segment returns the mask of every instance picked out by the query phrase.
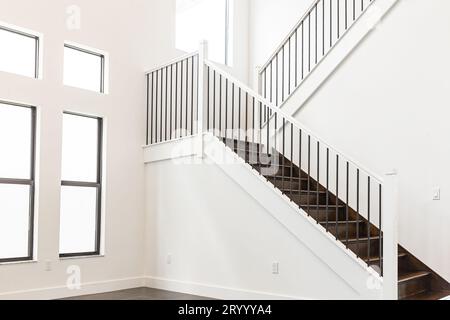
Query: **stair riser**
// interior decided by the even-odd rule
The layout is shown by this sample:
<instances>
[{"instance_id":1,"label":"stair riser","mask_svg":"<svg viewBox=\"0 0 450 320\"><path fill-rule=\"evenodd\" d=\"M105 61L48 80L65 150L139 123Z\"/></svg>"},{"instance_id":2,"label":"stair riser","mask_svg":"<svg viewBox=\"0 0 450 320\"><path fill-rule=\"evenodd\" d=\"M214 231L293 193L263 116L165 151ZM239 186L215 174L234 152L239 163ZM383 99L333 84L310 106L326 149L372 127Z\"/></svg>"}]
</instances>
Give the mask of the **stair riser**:
<instances>
[{"instance_id":1,"label":"stair riser","mask_svg":"<svg viewBox=\"0 0 450 320\"><path fill-rule=\"evenodd\" d=\"M349 223L347 228L346 224L339 224L337 228L336 225L331 222L328 225L328 232L329 232L335 236L336 234L336 228L338 231L338 237L341 239L346 239L347 235L347 230L348 228L348 234L349 238L357 238L357 236L365 238L366 237L367 237L368 232L367 227L367 223L362 222L359 226L359 234L357 234L357 229L358 231L357 225L354 223ZM376 236L378 235L373 232L372 232L371 236ZM323 227L326 228L326 224L322 224Z\"/></svg>"},{"instance_id":2,"label":"stair riser","mask_svg":"<svg viewBox=\"0 0 450 320\"><path fill-rule=\"evenodd\" d=\"M290 194L290 192L288 191L282 192L287 196L294 202L299 205L304 206L306 206L309 202L310 206L319 204L320 205L325 205L326 203L326 195L324 194L318 194L313 192L313 191L308 195L307 193L303 194Z\"/></svg>"},{"instance_id":3,"label":"stair riser","mask_svg":"<svg viewBox=\"0 0 450 320\"><path fill-rule=\"evenodd\" d=\"M287 181L291 179L291 177L294 178L298 178L299 174L297 169L286 166L284 167L280 165L281 166L273 165L263 165L255 164L257 165L253 165L257 170L259 172L264 176L268 177L275 176L284 176L286 180Z\"/></svg>"},{"instance_id":4,"label":"stair riser","mask_svg":"<svg viewBox=\"0 0 450 320\"><path fill-rule=\"evenodd\" d=\"M370 242L370 254L369 251L369 243L367 239L359 241L359 246L356 241L354 242L350 242L348 245L349 250L353 252L359 257L364 260L367 260L370 256L370 258L375 257L379 257L380 253L380 250L379 239L371 239ZM346 244L345 237L339 239L343 242L345 246ZM376 262L372 264L377 266L380 264Z\"/></svg>"},{"instance_id":5,"label":"stair riser","mask_svg":"<svg viewBox=\"0 0 450 320\"><path fill-rule=\"evenodd\" d=\"M412 295L418 294L422 292L426 291L430 289L430 280L429 276L425 276L427 277L422 277L415 279L406 281L399 283L399 298L402 299Z\"/></svg>"},{"instance_id":6,"label":"stair riser","mask_svg":"<svg viewBox=\"0 0 450 320\"><path fill-rule=\"evenodd\" d=\"M302 180L301 183L301 187L300 187L298 178L297 180L290 180L290 176L283 181L281 178L273 179L275 178L268 176L270 177L266 177L274 186L281 190L294 190L299 191L297 190L307 191L308 189L308 184L307 180ZM312 183L310 183L310 186L311 190L309 191L314 191L314 187Z\"/></svg>"}]
</instances>

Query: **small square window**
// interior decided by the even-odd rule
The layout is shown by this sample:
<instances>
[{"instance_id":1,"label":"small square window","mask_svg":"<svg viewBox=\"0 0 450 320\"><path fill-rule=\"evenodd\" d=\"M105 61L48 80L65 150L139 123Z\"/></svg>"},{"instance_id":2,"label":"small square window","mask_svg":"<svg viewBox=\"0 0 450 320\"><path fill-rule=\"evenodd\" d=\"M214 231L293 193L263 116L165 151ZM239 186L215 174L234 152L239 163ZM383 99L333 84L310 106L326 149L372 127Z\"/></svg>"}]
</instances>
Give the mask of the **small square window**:
<instances>
[{"instance_id":1,"label":"small square window","mask_svg":"<svg viewBox=\"0 0 450 320\"><path fill-rule=\"evenodd\" d=\"M92 91L103 93L105 92L105 56L101 54L66 44L64 47L64 85L75 87Z\"/></svg>"},{"instance_id":2,"label":"small square window","mask_svg":"<svg viewBox=\"0 0 450 320\"><path fill-rule=\"evenodd\" d=\"M34 78L39 78L39 37L9 28L0 26L0 71L12 73Z\"/></svg>"}]
</instances>

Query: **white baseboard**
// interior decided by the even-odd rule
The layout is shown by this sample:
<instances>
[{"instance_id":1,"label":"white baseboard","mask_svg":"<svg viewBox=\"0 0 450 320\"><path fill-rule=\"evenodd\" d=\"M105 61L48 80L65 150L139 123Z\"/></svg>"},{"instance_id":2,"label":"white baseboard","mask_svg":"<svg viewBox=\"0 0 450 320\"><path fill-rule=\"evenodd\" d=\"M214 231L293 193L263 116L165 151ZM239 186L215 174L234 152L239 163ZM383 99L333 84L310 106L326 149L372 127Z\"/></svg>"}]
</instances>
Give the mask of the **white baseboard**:
<instances>
[{"instance_id":1,"label":"white baseboard","mask_svg":"<svg viewBox=\"0 0 450 320\"><path fill-rule=\"evenodd\" d=\"M246 290L243 289L229 288L213 285L196 283L155 277L145 277L145 286L151 288L170 291L199 296L222 300L311 300L306 298L280 295L271 293Z\"/></svg>"},{"instance_id":2,"label":"white baseboard","mask_svg":"<svg viewBox=\"0 0 450 320\"><path fill-rule=\"evenodd\" d=\"M97 294L102 293L136 288L145 286L144 278L140 277L135 278L130 278L88 283L82 284L80 290L71 290L65 286L54 287L11 292L0 294L0 300L45 300L60 299L85 295Z\"/></svg>"}]
</instances>

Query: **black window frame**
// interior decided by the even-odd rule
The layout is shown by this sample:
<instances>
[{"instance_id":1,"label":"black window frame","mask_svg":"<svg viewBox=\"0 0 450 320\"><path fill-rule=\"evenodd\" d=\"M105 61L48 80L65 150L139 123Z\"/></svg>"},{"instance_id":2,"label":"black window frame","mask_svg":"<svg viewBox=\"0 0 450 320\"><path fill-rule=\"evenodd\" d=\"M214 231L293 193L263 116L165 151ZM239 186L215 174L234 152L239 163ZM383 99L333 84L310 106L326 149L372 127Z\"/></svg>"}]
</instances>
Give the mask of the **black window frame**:
<instances>
[{"instance_id":1,"label":"black window frame","mask_svg":"<svg viewBox=\"0 0 450 320\"><path fill-rule=\"evenodd\" d=\"M0 26L0 30L1 30L25 37L34 39L35 41L35 62L34 79L38 79L39 78L40 66L40 37L29 33L24 32L14 29L1 25Z\"/></svg>"},{"instance_id":2,"label":"black window frame","mask_svg":"<svg viewBox=\"0 0 450 320\"><path fill-rule=\"evenodd\" d=\"M27 108L31 110L31 132L30 149L31 147L30 156L30 179L0 178L0 184L9 185L14 185L29 186L29 219L28 242L28 256L24 257L17 257L0 259L0 263L7 263L20 262L33 261L34 257L35 209L36 179L36 129L37 123L36 112L36 107L29 105L6 101L0 100L0 104L16 107Z\"/></svg>"},{"instance_id":3,"label":"black window frame","mask_svg":"<svg viewBox=\"0 0 450 320\"><path fill-rule=\"evenodd\" d=\"M97 146L97 182L73 181L61 180L61 187L95 188L97 190L96 201L96 224L95 249L93 252L59 253L59 258L69 258L91 256L98 256L101 254L102 220L102 198L103 188L102 184L103 176L103 119L104 118L66 111L63 114L68 115L94 119L98 121L97 132L97 137L98 141Z\"/></svg>"},{"instance_id":4,"label":"black window frame","mask_svg":"<svg viewBox=\"0 0 450 320\"><path fill-rule=\"evenodd\" d=\"M65 43L63 48L66 48L80 52L87 54L89 54L100 58L101 60L100 65L101 63L100 78L100 90L98 91L93 91L103 94L105 93L105 55L100 53L89 50Z\"/></svg>"}]
</instances>

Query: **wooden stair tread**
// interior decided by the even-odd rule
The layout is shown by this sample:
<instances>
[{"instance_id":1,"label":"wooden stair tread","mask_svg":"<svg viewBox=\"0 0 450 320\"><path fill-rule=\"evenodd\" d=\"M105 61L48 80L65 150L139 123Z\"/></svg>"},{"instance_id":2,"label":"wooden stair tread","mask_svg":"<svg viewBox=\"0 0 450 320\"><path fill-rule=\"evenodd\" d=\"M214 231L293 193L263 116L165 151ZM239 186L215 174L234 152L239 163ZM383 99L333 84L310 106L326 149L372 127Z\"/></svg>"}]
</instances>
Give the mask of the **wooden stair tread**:
<instances>
[{"instance_id":1,"label":"wooden stair tread","mask_svg":"<svg viewBox=\"0 0 450 320\"><path fill-rule=\"evenodd\" d=\"M425 271L417 271L413 272L409 272L404 274L399 275L399 283L401 283L417 279L431 275L431 272Z\"/></svg>"},{"instance_id":2,"label":"wooden stair tread","mask_svg":"<svg viewBox=\"0 0 450 320\"><path fill-rule=\"evenodd\" d=\"M378 256L373 256L375 257L371 257L368 261L369 263L377 261L380 261L380 257ZM398 253L398 258L402 258L407 256L407 254L405 253Z\"/></svg>"},{"instance_id":3,"label":"wooden stair tread","mask_svg":"<svg viewBox=\"0 0 450 320\"><path fill-rule=\"evenodd\" d=\"M413 300L441 300L445 298L450 296L450 291L427 291L421 293L403 298L402 300L408 300L412 301Z\"/></svg>"}]
</instances>

